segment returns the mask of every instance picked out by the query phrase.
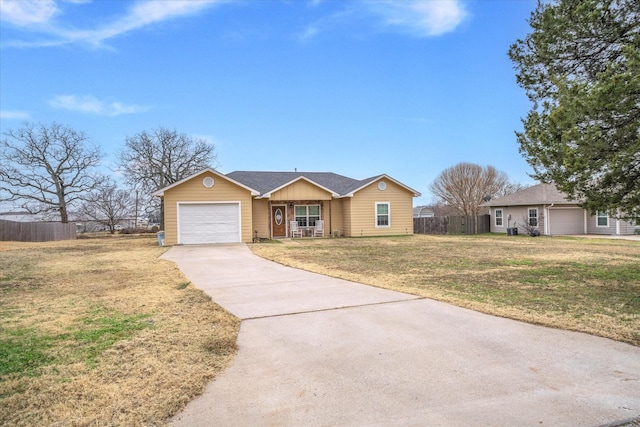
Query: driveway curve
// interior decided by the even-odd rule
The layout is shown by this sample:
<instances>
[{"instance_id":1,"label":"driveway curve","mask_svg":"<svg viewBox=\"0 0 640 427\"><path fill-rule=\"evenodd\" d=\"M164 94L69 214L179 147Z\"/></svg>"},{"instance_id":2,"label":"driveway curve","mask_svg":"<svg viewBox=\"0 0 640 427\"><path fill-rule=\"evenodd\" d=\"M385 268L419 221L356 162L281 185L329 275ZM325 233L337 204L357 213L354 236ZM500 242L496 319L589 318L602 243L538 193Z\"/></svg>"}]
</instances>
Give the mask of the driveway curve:
<instances>
[{"instance_id":1,"label":"driveway curve","mask_svg":"<svg viewBox=\"0 0 640 427\"><path fill-rule=\"evenodd\" d=\"M174 246L162 256L175 262L188 278L228 311L243 319L238 339L239 351L231 366L171 421L176 426L471 426L602 426L640 417L640 348L585 334L547 328L483 314L430 300L289 268L257 257L244 245L222 245L214 246Z\"/></svg>"}]
</instances>

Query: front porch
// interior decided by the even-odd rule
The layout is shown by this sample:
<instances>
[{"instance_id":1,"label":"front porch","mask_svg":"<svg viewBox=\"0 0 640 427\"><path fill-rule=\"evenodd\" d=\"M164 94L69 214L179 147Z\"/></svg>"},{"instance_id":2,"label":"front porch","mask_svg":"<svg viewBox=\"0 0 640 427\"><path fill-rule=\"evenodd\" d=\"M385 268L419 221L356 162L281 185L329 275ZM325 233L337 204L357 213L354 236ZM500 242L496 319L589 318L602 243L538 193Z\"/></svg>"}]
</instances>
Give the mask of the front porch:
<instances>
[{"instance_id":1,"label":"front porch","mask_svg":"<svg viewBox=\"0 0 640 427\"><path fill-rule=\"evenodd\" d=\"M275 239L289 238L318 237L323 237L327 236L326 227L328 216L325 212L325 205L330 210L331 201L313 200L289 200L285 201L269 201L269 210L270 238Z\"/></svg>"}]
</instances>

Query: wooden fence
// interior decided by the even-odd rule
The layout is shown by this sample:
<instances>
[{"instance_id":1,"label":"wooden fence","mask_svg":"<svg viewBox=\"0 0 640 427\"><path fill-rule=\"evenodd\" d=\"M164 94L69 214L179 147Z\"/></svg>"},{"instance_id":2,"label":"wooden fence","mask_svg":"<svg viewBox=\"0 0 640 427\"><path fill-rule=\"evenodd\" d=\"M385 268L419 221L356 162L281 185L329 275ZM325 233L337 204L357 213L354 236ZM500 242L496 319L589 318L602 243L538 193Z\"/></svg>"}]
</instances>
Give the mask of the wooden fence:
<instances>
[{"instance_id":1,"label":"wooden fence","mask_svg":"<svg viewBox=\"0 0 640 427\"><path fill-rule=\"evenodd\" d=\"M17 222L4 220L0 220L0 241L13 241L38 242L64 240L72 240L77 238L76 233L76 227L75 223L56 223L34 222Z\"/></svg>"},{"instance_id":2,"label":"wooden fence","mask_svg":"<svg viewBox=\"0 0 640 427\"><path fill-rule=\"evenodd\" d=\"M414 218L414 233L419 234L477 234L490 232L490 215L479 215L477 216L458 216L438 217Z\"/></svg>"},{"instance_id":3,"label":"wooden fence","mask_svg":"<svg viewBox=\"0 0 640 427\"><path fill-rule=\"evenodd\" d=\"M448 230L448 217L425 217L421 218L413 218L414 226L414 233L419 234L447 234Z\"/></svg>"}]
</instances>

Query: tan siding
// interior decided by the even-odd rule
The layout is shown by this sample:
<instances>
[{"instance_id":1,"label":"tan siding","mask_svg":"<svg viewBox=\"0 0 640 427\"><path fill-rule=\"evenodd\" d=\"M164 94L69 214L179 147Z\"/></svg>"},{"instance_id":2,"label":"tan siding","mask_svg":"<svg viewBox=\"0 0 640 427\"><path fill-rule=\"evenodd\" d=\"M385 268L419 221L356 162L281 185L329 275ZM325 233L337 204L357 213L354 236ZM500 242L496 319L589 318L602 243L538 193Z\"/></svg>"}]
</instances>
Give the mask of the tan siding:
<instances>
[{"instance_id":1,"label":"tan siding","mask_svg":"<svg viewBox=\"0 0 640 427\"><path fill-rule=\"evenodd\" d=\"M330 202L329 201L330 210L330 221L327 223L325 232L327 236L331 235L340 236L345 236L344 215L344 199L336 199Z\"/></svg>"},{"instance_id":2,"label":"tan siding","mask_svg":"<svg viewBox=\"0 0 640 427\"><path fill-rule=\"evenodd\" d=\"M221 177L208 172L206 172L191 179L175 187L165 191L164 198L165 222L165 244L170 245L177 244L177 202L241 202L241 229L243 242L252 242L252 224L251 220L252 212L252 197L249 191L232 183ZM213 177L215 183L212 188L207 188L203 186L202 181L207 176Z\"/></svg>"},{"instance_id":3,"label":"tan siding","mask_svg":"<svg viewBox=\"0 0 640 427\"><path fill-rule=\"evenodd\" d=\"M269 203L267 199L255 199L253 202L253 224L252 229L255 233L256 229L258 232L258 237L266 238L270 238L270 220Z\"/></svg>"},{"instance_id":4,"label":"tan siding","mask_svg":"<svg viewBox=\"0 0 640 427\"><path fill-rule=\"evenodd\" d=\"M351 201L351 225L350 236L375 236L409 234L413 234L413 193L388 180L382 179L387 185L386 190L382 191L377 188L378 181L374 182L365 188L355 193ZM390 202L390 227L376 227L376 202Z\"/></svg>"},{"instance_id":5,"label":"tan siding","mask_svg":"<svg viewBox=\"0 0 640 427\"><path fill-rule=\"evenodd\" d=\"M330 193L304 180L300 180L271 194L270 201L310 200L331 200L332 196Z\"/></svg>"},{"instance_id":6,"label":"tan siding","mask_svg":"<svg viewBox=\"0 0 640 427\"><path fill-rule=\"evenodd\" d=\"M351 213L352 205L352 198L343 198L342 201L343 223L344 231L344 236L351 237L352 235L352 223L351 219L352 217Z\"/></svg>"}]
</instances>

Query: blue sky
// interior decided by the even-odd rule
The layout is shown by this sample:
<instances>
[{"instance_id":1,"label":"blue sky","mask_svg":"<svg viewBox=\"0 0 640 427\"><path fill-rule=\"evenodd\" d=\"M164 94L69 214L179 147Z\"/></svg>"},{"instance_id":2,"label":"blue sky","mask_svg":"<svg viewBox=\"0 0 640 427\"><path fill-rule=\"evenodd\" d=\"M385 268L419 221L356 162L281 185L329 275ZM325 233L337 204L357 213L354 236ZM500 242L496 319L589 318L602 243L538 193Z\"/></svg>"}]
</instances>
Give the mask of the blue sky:
<instances>
[{"instance_id":1,"label":"blue sky","mask_svg":"<svg viewBox=\"0 0 640 427\"><path fill-rule=\"evenodd\" d=\"M58 122L84 132L105 151L104 168L114 168L126 137L161 126L211 141L217 146L219 172L227 173L236 170L329 171L361 179L384 172L424 194L415 201L416 205L432 202L428 187L442 170L463 161L493 166L507 173L511 180L531 185L531 170L518 151L515 134L530 106L523 90L516 85L514 68L507 56L508 46L531 31L527 22L536 0L416 1L259 0L241 1L0 0L0 131L18 128L25 122L44 123Z\"/></svg>"}]
</instances>

